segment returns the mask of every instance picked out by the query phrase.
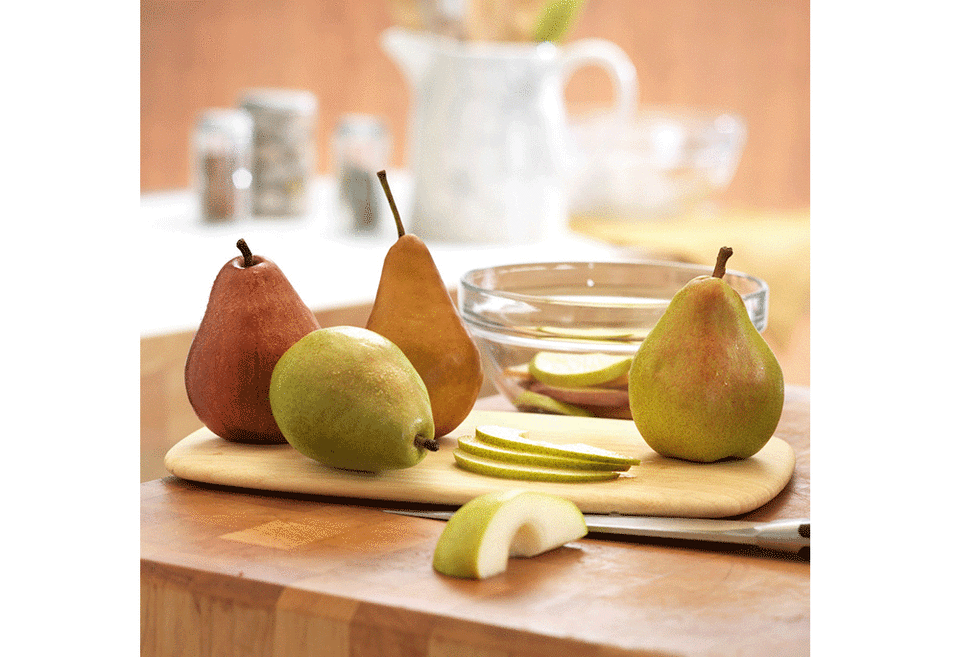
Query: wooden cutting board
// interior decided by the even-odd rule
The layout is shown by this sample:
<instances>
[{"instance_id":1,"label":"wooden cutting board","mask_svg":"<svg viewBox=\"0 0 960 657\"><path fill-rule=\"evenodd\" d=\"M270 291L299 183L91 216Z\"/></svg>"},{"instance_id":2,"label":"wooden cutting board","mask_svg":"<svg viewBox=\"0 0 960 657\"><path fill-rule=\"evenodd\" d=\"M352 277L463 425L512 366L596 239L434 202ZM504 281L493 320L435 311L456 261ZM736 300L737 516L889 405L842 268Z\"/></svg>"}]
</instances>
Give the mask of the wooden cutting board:
<instances>
[{"instance_id":1,"label":"wooden cutting board","mask_svg":"<svg viewBox=\"0 0 960 657\"><path fill-rule=\"evenodd\" d=\"M774 435L761 451L749 459L699 464L661 457L645 444L632 421L497 411L474 410L457 430L440 439L440 451L428 453L421 463L411 468L372 474L331 469L303 456L288 445L250 445L224 441L205 428L192 433L168 451L164 465L174 476L193 481L259 490L397 502L460 505L481 494L507 488L521 488L557 494L573 501L585 513L610 513L710 518L737 515L752 511L774 498L786 485L794 471L795 455L789 444ZM483 476L460 469L451 454L460 436L473 435L476 425L492 424L529 430L529 438L564 443L586 443L640 458L641 462L617 479L602 482L576 483L527 482Z\"/></svg>"}]
</instances>

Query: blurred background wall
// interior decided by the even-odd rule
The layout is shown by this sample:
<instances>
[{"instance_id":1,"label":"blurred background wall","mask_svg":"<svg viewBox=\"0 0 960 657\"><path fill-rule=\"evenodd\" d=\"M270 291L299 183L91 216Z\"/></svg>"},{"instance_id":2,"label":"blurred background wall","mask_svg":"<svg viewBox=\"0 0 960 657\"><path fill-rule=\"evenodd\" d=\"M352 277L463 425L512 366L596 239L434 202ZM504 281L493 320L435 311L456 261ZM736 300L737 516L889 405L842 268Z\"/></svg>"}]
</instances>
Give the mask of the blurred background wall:
<instances>
[{"instance_id":1,"label":"blurred background wall","mask_svg":"<svg viewBox=\"0 0 960 657\"><path fill-rule=\"evenodd\" d=\"M197 111L207 107L234 106L242 89L259 86L304 87L319 98L317 173L330 171L329 139L337 118L344 113L361 112L384 115L395 137L393 166L404 165L406 115L411 102L405 80L378 44L379 34L393 22L390 0L141 0L141 191L189 187L189 137ZM739 169L719 202L741 208L799 209L809 207L810 66L809 0L588 0L569 38L604 37L623 47L638 69L641 104L674 104L726 109L743 115L750 133ZM566 91L571 106L612 96L609 80L597 69L577 72Z\"/></svg>"}]
</instances>

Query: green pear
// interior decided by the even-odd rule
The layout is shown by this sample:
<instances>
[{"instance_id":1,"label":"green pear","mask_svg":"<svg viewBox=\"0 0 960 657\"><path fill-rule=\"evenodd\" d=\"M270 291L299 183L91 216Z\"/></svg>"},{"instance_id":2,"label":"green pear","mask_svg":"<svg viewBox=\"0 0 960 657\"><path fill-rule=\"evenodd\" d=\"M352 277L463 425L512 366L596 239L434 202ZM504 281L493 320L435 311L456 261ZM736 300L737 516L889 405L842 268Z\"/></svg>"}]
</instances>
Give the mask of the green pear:
<instances>
[{"instance_id":1,"label":"green pear","mask_svg":"<svg viewBox=\"0 0 960 657\"><path fill-rule=\"evenodd\" d=\"M269 399L274 417L284 437L300 453L327 466L343 469L375 472L414 466L424 458L427 451L438 450L427 388L411 363L396 345L373 331L356 327L342 326L315 330L292 345L278 361L270 380Z\"/></svg>"},{"instance_id":2,"label":"green pear","mask_svg":"<svg viewBox=\"0 0 960 657\"><path fill-rule=\"evenodd\" d=\"M640 434L650 447L661 455L699 462L711 462L730 457L747 458L758 452L774 433L781 415L784 398L784 382L781 368L774 354L751 321L741 296L723 280L726 263L733 251L724 246L720 251L713 275L696 277L676 293L664 313L634 356L629 375L629 392L631 414Z\"/></svg>"},{"instance_id":3,"label":"green pear","mask_svg":"<svg viewBox=\"0 0 960 657\"><path fill-rule=\"evenodd\" d=\"M582 513L575 504L558 496L533 491L507 490L484 494L472 499L458 509L448 521L437 542L432 562L435 570L450 577L484 579L506 571L509 557L532 557L554 549L588 534L588 529Z\"/></svg>"}]
</instances>

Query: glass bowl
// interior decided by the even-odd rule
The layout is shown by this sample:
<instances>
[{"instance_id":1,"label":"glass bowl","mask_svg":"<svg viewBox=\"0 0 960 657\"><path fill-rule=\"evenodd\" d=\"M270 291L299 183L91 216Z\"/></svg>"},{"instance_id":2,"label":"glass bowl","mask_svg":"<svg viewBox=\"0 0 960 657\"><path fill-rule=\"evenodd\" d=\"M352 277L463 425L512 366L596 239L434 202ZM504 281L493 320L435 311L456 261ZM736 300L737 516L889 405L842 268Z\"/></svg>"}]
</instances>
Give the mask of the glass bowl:
<instances>
[{"instance_id":1,"label":"glass bowl","mask_svg":"<svg viewBox=\"0 0 960 657\"><path fill-rule=\"evenodd\" d=\"M661 220L679 216L694 209L727 188L737 170L746 139L746 122L735 113L683 107L650 107L641 109L625 127L618 123L611 112L592 112L572 120L572 136L581 163L572 184L571 211L575 217L616 221Z\"/></svg>"},{"instance_id":2,"label":"glass bowl","mask_svg":"<svg viewBox=\"0 0 960 657\"><path fill-rule=\"evenodd\" d=\"M458 302L460 313L481 353L485 375L518 410L626 419L630 417L624 361L631 358L665 310L675 293L694 277L712 274L712 267L673 262L651 261L627 261L623 262L560 262L505 265L468 271L459 281ZM766 327L769 289L763 280L729 269L723 279L741 294L753 323L760 332ZM536 356L538 365L530 367Z\"/></svg>"}]
</instances>

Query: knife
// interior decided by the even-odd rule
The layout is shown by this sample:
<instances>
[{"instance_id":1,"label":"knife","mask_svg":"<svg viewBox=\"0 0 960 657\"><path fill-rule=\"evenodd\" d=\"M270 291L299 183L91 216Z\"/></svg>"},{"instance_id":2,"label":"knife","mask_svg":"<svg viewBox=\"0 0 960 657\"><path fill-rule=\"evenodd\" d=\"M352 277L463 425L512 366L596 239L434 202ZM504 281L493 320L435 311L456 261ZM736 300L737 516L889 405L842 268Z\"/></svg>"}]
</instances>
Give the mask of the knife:
<instances>
[{"instance_id":1,"label":"knife","mask_svg":"<svg viewBox=\"0 0 960 657\"><path fill-rule=\"evenodd\" d=\"M748 545L800 555L809 560L810 542L810 519L788 519L765 522L726 520L592 514L583 514L590 533L612 535L675 539L719 543ZM383 509L389 513L447 521L455 511L427 511Z\"/></svg>"}]
</instances>

